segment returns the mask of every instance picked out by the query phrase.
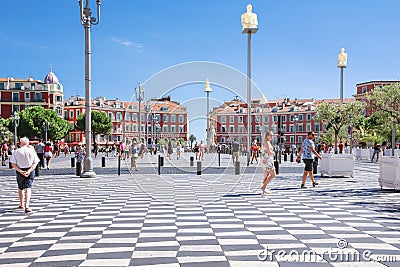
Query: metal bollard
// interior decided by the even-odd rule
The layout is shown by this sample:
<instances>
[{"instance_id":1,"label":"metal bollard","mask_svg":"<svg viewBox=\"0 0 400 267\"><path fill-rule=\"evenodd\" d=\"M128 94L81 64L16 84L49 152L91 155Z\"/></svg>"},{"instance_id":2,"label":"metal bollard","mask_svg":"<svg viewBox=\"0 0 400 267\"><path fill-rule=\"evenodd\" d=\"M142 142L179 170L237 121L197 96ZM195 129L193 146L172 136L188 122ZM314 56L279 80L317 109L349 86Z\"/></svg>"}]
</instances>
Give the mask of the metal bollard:
<instances>
[{"instance_id":1,"label":"metal bollard","mask_svg":"<svg viewBox=\"0 0 400 267\"><path fill-rule=\"evenodd\" d=\"M80 162L76 162L76 176L80 176L82 172L82 163Z\"/></svg>"},{"instance_id":2,"label":"metal bollard","mask_svg":"<svg viewBox=\"0 0 400 267\"><path fill-rule=\"evenodd\" d=\"M220 166L220 152L218 152L218 166Z\"/></svg>"},{"instance_id":3,"label":"metal bollard","mask_svg":"<svg viewBox=\"0 0 400 267\"><path fill-rule=\"evenodd\" d=\"M279 173L279 161L275 160L277 161L274 161L274 165L276 174L278 175Z\"/></svg>"},{"instance_id":4,"label":"metal bollard","mask_svg":"<svg viewBox=\"0 0 400 267\"><path fill-rule=\"evenodd\" d=\"M318 172L317 173L318 164L318 160L319 160L316 156L313 162L313 174L317 174Z\"/></svg>"},{"instance_id":5,"label":"metal bollard","mask_svg":"<svg viewBox=\"0 0 400 267\"><path fill-rule=\"evenodd\" d=\"M74 168L75 166L75 157L72 157L71 160L71 168Z\"/></svg>"},{"instance_id":6,"label":"metal bollard","mask_svg":"<svg viewBox=\"0 0 400 267\"><path fill-rule=\"evenodd\" d=\"M281 150L279 150L278 155L278 159L280 165L282 162L282 157Z\"/></svg>"},{"instance_id":7,"label":"metal bollard","mask_svg":"<svg viewBox=\"0 0 400 267\"><path fill-rule=\"evenodd\" d=\"M197 175L201 175L201 161L197 161Z\"/></svg>"},{"instance_id":8,"label":"metal bollard","mask_svg":"<svg viewBox=\"0 0 400 267\"><path fill-rule=\"evenodd\" d=\"M290 155L290 162L294 162L293 151L292 151Z\"/></svg>"},{"instance_id":9,"label":"metal bollard","mask_svg":"<svg viewBox=\"0 0 400 267\"><path fill-rule=\"evenodd\" d=\"M284 152L284 160L286 163L287 159L287 154L288 153Z\"/></svg>"},{"instance_id":10,"label":"metal bollard","mask_svg":"<svg viewBox=\"0 0 400 267\"><path fill-rule=\"evenodd\" d=\"M161 155L158 155L158 173L160 176L161 172L161 168L164 164L164 157L161 157Z\"/></svg>"},{"instance_id":11,"label":"metal bollard","mask_svg":"<svg viewBox=\"0 0 400 267\"><path fill-rule=\"evenodd\" d=\"M39 177L40 175L40 162L36 165L35 172L35 177Z\"/></svg>"},{"instance_id":12,"label":"metal bollard","mask_svg":"<svg viewBox=\"0 0 400 267\"><path fill-rule=\"evenodd\" d=\"M235 161L234 168L235 166L235 175L239 175L240 173L240 161Z\"/></svg>"},{"instance_id":13,"label":"metal bollard","mask_svg":"<svg viewBox=\"0 0 400 267\"><path fill-rule=\"evenodd\" d=\"M122 156L118 155L118 168L117 173L119 177L121 173L121 157Z\"/></svg>"},{"instance_id":14,"label":"metal bollard","mask_svg":"<svg viewBox=\"0 0 400 267\"><path fill-rule=\"evenodd\" d=\"M190 156L190 166L194 166L194 156Z\"/></svg>"},{"instance_id":15,"label":"metal bollard","mask_svg":"<svg viewBox=\"0 0 400 267\"><path fill-rule=\"evenodd\" d=\"M102 167L105 167L106 166L105 159L106 159L103 155L102 160Z\"/></svg>"}]
</instances>

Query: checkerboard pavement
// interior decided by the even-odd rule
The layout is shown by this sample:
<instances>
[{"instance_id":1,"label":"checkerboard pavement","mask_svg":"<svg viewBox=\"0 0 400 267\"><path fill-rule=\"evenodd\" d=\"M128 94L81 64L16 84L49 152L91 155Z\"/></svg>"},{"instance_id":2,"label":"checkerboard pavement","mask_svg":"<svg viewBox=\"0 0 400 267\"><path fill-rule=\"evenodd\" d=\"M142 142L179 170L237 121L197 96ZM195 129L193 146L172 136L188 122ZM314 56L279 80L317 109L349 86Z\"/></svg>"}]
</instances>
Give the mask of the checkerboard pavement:
<instances>
[{"instance_id":1,"label":"checkerboard pavement","mask_svg":"<svg viewBox=\"0 0 400 267\"><path fill-rule=\"evenodd\" d=\"M255 173L247 172L241 175L234 175L231 165L218 174L163 174L159 176L151 172L130 174L126 172L120 176L100 172L96 178L81 178L68 174L58 175L45 173L34 181L32 205L33 212L27 214L18 209L15 176L1 170L8 175L0 176L0 266L289 266L295 265L352 266L400 266L400 193L392 190L380 190L377 180L379 165L357 161L354 178L339 177L319 179L320 185L314 188L300 189L301 173L297 164L287 163L281 165L282 173L269 185L272 193L266 196L260 195L261 169L253 167Z\"/></svg>"}]
</instances>

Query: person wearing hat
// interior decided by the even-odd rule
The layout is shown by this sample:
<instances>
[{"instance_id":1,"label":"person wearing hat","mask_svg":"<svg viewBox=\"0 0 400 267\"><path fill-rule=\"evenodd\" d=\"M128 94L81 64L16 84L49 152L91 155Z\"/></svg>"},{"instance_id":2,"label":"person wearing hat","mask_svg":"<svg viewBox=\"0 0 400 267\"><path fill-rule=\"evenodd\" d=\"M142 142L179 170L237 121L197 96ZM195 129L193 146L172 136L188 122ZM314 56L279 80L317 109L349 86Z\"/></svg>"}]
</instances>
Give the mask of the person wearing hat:
<instances>
[{"instance_id":1,"label":"person wearing hat","mask_svg":"<svg viewBox=\"0 0 400 267\"><path fill-rule=\"evenodd\" d=\"M313 187L314 187L320 183L316 182L315 183L313 172L313 165L314 157L313 155L317 156L320 159L322 159L321 155L315 150L315 145L313 141L314 137L314 132L308 132L308 137L303 141L299 151L299 153L297 157L296 162L300 163L300 157L302 156L303 161L305 164L305 166L302 181L301 188L306 188L305 183L308 175L310 178L312 182Z\"/></svg>"}]
</instances>

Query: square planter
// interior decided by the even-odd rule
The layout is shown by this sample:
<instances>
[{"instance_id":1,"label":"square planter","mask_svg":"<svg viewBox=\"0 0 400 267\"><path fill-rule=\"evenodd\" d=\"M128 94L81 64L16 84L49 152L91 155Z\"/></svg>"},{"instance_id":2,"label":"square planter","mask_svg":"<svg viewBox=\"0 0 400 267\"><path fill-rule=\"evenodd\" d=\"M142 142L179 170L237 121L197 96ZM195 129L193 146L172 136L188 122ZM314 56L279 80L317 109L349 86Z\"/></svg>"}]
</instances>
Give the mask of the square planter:
<instances>
[{"instance_id":1,"label":"square planter","mask_svg":"<svg viewBox=\"0 0 400 267\"><path fill-rule=\"evenodd\" d=\"M365 149L357 148L356 151L356 159L359 160L370 160L372 156L373 150L371 149Z\"/></svg>"},{"instance_id":2,"label":"square planter","mask_svg":"<svg viewBox=\"0 0 400 267\"><path fill-rule=\"evenodd\" d=\"M353 177L354 165L354 156L350 154L337 154L328 153L320 155L322 156L322 157L320 169L321 176L327 175L328 176L348 176Z\"/></svg>"},{"instance_id":3,"label":"square planter","mask_svg":"<svg viewBox=\"0 0 400 267\"><path fill-rule=\"evenodd\" d=\"M392 188L396 190L400 190L400 158L398 157L385 156L380 159L379 166L379 184L381 187L387 187Z\"/></svg>"}]
</instances>

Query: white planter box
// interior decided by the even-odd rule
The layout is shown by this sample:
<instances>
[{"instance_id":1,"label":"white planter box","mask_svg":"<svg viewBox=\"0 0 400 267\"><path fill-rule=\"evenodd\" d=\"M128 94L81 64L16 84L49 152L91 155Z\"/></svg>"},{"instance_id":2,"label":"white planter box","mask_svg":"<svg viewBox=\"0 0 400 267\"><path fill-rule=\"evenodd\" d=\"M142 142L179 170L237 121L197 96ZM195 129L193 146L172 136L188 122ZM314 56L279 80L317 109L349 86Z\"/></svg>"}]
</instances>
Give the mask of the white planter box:
<instances>
[{"instance_id":1,"label":"white planter box","mask_svg":"<svg viewBox=\"0 0 400 267\"><path fill-rule=\"evenodd\" d=\"M354 165L354 156L350 154L336 154L326 153L328 154L323 154L321 155L322 157L320 169L321 176L327 175L328 176L348 176L353 177Z\"/></svg>"},{"instance_id":2,"label":"white planter box","mask_svg":"<svg viewBox=\"0 0 400 267\"><path fill-rule=\"evenodd\" d=\"M398 157L384 156L386 157L382 157L379 163L379 184L382 188L383 186L395 189L396 190L400 190L400 158Z\"/></svg>"},{"instance_id":3,"label":"white planter box","mask_svg":"<svg viewBox=\"0 0 400 267\"><path fill-rule=\"evenodd\" d=\"M385 149L384 154L384 156L392 156L392 149ZM398 156L396 157L400 156L400 151L399 149L395 149L394 154L394 156Z\"/></svg>"},{"instance_id":4,"label":"white planter box","mask_svg":"<svg viewBox=\"0 0 400 267\"><path fill-rule=\"evenodd\" d=\"M359 160L370 160L372 156L373 150L371 149L365 149L357 148L356 151L356 159Z\"/></svg>"}]
</instances>

